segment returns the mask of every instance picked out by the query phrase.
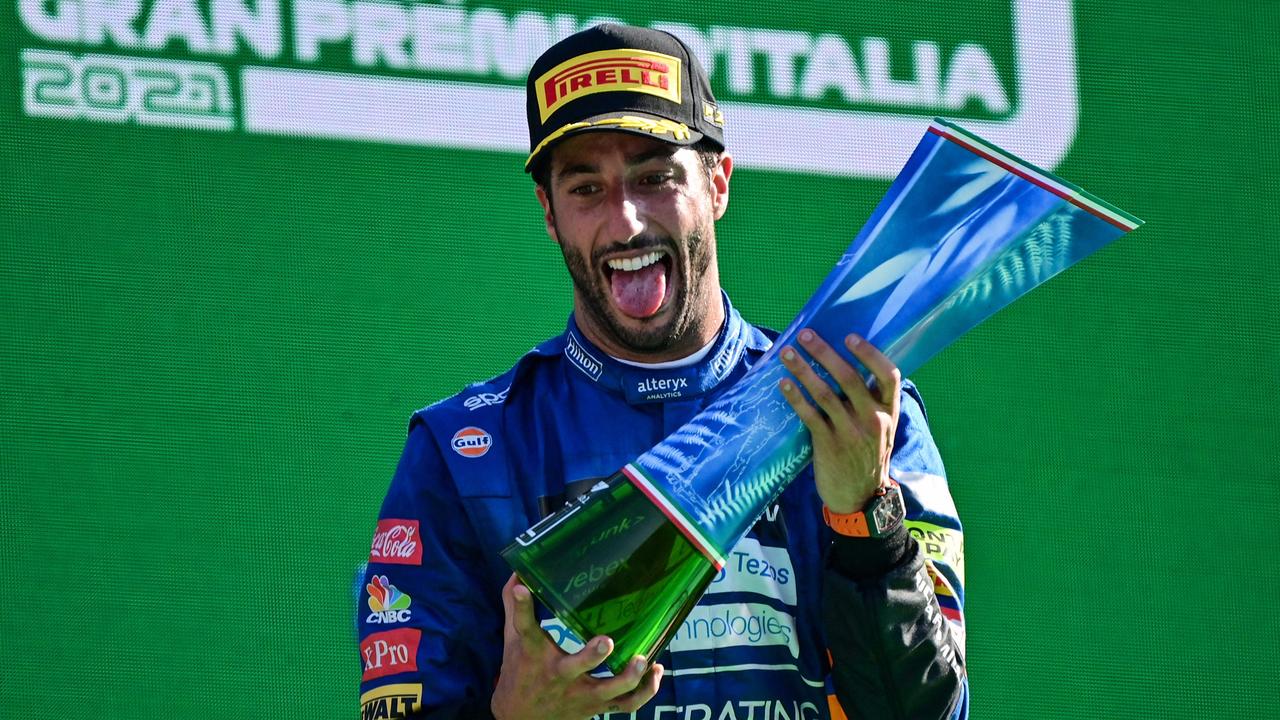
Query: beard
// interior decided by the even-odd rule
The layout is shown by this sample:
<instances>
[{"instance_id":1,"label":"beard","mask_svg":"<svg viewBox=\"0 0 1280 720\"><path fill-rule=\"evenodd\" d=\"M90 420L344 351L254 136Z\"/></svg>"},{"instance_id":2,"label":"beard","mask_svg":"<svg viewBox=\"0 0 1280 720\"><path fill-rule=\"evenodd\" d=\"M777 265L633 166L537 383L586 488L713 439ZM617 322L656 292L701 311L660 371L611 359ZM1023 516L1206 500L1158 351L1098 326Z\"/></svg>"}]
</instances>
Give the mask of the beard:
<instances>
[{"instance_id":1,"label":"beard","mask_svg":"<svg viewBox=\"0 0 1280 720\"><path fill-rule=\"evenodd\" d=\"M647 354L679 347L689 338L701 338L707 321L705 314L708 295L718 291L707 278L707 272L714 261L714 224L709 219L689 234L682 244L670 237L646 234L629 242L597 249L590 257L560 241L559 245L583 311L590 316L593 325L617 345L638 354ZM668 254L659 262L668 263L668 306L658 312L666 319L649 318L638 320L624 315L613 304L610 282L604 271L606 256L621 250L662 249ZM557 238L564 238L557 223ZM681 282L672 284L677 276Z\"/></svg>"}]
</instances>

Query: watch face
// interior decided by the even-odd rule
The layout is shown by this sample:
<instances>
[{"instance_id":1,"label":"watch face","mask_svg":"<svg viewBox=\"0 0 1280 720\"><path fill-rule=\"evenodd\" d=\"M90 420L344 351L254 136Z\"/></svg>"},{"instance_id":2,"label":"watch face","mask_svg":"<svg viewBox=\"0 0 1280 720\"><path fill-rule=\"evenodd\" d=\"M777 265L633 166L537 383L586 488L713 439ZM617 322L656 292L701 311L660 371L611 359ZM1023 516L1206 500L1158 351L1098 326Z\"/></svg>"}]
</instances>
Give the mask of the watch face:
<instances>
[{"instance_id":1,"label":"watch face","mask_svg":"<svg viewBox=\"0 0 1280 720\"><path fill-rule=\"evenodd\" d=\"M871 513L875 534L882 534L896 528L905 516L905 508L900 491L896 488L892 488L875 505Z\"/></svg>"}]
</instances>

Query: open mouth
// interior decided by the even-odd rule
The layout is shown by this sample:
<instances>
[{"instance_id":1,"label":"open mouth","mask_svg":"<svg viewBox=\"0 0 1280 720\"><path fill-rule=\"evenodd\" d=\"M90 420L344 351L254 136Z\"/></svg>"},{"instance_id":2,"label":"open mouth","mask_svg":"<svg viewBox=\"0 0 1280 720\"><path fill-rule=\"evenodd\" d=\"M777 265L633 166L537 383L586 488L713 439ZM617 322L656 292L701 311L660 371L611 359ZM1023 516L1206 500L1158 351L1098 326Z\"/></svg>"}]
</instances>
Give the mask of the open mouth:
<instances>
[{"instance_id":1,"label":"open mouth","mask_svg":"<svg viewBox=\"0 0 1280 720\"><path fill-rule=\"evenodd\" d=\"M604 273L609 283L614 304L626 315L641 319L653 316L659 311L667 298L672 267L672 259L664 249L654 249L633 257L613 258L606 261Z\"/></svg>"}]
</instances>

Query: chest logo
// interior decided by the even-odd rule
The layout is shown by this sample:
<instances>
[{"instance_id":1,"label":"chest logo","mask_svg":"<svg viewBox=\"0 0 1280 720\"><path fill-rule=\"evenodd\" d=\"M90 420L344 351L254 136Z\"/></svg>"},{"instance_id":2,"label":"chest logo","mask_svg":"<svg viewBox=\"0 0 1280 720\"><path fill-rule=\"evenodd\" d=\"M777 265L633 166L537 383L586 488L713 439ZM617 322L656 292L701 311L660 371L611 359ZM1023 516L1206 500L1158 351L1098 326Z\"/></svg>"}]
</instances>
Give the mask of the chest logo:
<instances>
[{"instance_id":1,"label":"chest logo","mask_svg":"<svg viewBox=\"0 0 1280 720\"><path fill-rule=\"evenodd\" d=\"M453 450L463 457L472 458L477 458L486 454L492 446L493 440L491 435L486 431L478 427L468 426L457 431L452 438L451 443Z\"/></svg>"},{"instance_id":2,"label":"chest logo","mask_svg":"<svg viewBox=\"0 0 1280 720\"><path fill-rule=\"evenodd\" d=\"M595 93L610 91L638 92L657 96L681 105L680 74L681 59L672 56L638 49L619 49L593 52L575 57L560 64L540 76L535 84L540 120L545 123L550 115L566 104L578 98Z\"/></svg>"}]
</instances>

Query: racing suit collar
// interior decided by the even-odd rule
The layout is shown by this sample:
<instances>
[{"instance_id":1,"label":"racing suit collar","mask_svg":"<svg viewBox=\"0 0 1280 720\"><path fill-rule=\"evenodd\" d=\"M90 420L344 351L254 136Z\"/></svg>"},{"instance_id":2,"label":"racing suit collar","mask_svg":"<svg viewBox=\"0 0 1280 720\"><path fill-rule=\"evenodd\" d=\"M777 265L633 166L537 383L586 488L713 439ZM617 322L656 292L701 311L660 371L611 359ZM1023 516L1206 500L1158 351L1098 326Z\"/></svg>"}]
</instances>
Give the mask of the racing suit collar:
<instances>
[{"instance_id":1,"label":"racing suit collar","mask_svg":"<svg viewBox=\"0 0 1280 720\"><path fill-rule=\"evenodd\" d=\"M572 366L590 380L622 395L631 405L696 397L716 388L737 366L749 344L750 328L722 292L726 321L708 354L699 362L678 368L650 368L633 366L614 359L587 340L571 314L564 338L563 354Z\"/></svg>"}]
</instances>

